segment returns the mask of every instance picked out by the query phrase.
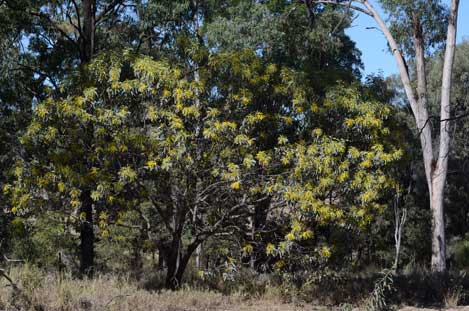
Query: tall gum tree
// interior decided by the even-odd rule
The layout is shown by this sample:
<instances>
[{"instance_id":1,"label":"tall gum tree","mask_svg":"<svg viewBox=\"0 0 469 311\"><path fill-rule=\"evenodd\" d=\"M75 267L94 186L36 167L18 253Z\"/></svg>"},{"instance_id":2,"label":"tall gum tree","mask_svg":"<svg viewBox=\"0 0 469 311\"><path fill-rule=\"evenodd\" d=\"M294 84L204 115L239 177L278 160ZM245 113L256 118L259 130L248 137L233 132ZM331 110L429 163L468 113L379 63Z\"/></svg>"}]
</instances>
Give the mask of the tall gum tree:
<instances>
[{"instance_id":1,"label":"tall gum tree","mask_svg":"<svg viewBox=\"0 0 469 311\"><path fill-rule=\"evenodd\" d=\"M425 55L429 39L426 35L432 31L437 24L429 22L432 15L440 15L444 7L440 1L424 1L384 0L379 2L391 14L397 14L397 20L390 27L369 0L303 0L304 5L336 5L365 14L373 18L386 39L397 64L401 80L414 117L420 141L430 201L430 207L432 214L432 247L431 270L435 272L446 272L446 249L444 215L444 191L448 169L448 157L450 149L451 103L451 97L452 75L455 51L459 5L459 0L451 0L449 11L447 15L446 40L444 62L441 82L440 115L438 121L440 126L438 135L434 135L432 131L432 124L427 105L426 62ZM402 44L392 26L399 26L399 22L411 31L403 33L413 45L413 62L415 66L415 75L410 75L405 58L405 48ZM443 21L439 20L440 26Z\"/></svg>"}]
</instances>

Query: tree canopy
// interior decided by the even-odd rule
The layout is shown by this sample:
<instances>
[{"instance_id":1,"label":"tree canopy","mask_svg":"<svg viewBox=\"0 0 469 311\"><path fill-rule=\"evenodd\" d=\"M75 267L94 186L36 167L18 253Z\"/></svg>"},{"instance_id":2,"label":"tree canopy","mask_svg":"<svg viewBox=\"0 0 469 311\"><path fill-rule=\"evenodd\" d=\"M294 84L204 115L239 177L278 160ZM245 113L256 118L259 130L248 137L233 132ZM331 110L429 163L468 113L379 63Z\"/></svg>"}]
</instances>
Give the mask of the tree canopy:
<instances>
[{"instance_id":1,"label":"tree canopy","mask_svg":"<svg viewBox=\"0 0 469 311\"><path fill-rule=\"evenodd\" d=\"M175 290L193 275L205 282L216 275L228 281L235 272L245 268L257 273L275 274L287 282L320 273L362 271L371 266L399 269L402 265L424 265L432 259L431 270L444 272L447 258L458 262L454 265L463 268L468 219L465 194L468 64L468 43L455 46L458 0L448 7L441 1L319 1L249 1L86 0L28 1L0 1L0 183L0 241L3 254L17 256L45 268L58 266L84 277L113 270L140 278L145 269L164 273L164 286ZM357 13L373 17L388 42L400 70L400 77L364 76L362 54L346 31L352 26ZM380 5L389 18L385 20L372 5Z\"/></svg>"}]
</instances>

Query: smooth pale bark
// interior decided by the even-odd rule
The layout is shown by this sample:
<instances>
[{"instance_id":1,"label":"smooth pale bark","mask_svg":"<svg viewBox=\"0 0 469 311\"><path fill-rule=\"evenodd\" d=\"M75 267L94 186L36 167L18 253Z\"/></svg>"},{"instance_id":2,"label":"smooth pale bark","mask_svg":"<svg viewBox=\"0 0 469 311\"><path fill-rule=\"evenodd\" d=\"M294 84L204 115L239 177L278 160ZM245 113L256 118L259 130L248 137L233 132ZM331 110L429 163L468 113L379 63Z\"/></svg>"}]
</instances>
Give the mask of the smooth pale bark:
<instances>
[{"instance_id":1,"label":"smooth pale bark","mask_svg":"<svg viewBox=\"0 0 469 311\"><path fill-rule=\"evenodd\" d=\"M444 187L446 182L450 139L449 128L451 87L451 79L454 60L457 26L457 19L459 4L459 0L452 0L448 28L442 84L440 136L440 141L437 162L433 155L433 142L427 105L427 95L423 32L420 22L417 17L413 15L414 43L416 57L415 61L416 65L418 98L413 94L409 76L402 56L395 41L383 20L369 2L364 0L363 4L371 13L383 32L392 50L397 62L402 80L419 130L421 145L430 199L430 206L432 213L432 249L431 268L433 272L446 272L446 249L444 215Z\"/></svg>"},{"instance_id":2,"label":"smooth pale bark","mask_svg":"<svg viewBox=\"0 0 469 311\"><path fill-rule=\"evenodd\" d=\"M250 218L249 216L249 224L251 228L251 240L254 244L255 240L256 229L255 226L255 219L254 221L255 216L253 214ZM254 252L253 251L250 255L249 261L249 265L252 270L255 270L255 261L256 257Z\"/></svg>"},{"instance_id":3,"label":"smooth pale bark","mask_svg":"<svg viewBox=\"0 0 469 311\"><path fill-rule=\"evenodd\" d=\"M403 67L402 55L397 56L400 52L385 24L368 1L363 1L363 3L371 13L382 29L396 57L402 80L406 89L406 93L411 105L420 135L421 144L430 199L430 206L432 213L432 249L431 268L433 272L446 272L446 249L444 215L444 190L447 174L450 143L449 125L450 119L450 104L452 76L452 71L454 60L457 26L457 19L459 4L459 0L452 0L448 28L442 84L440 132L440 140L437 161L433 156L432 138L427 105L427 95L423 32L420 22L417 17L413 15L414 41L416 56L416 65L418 100L415 104L415 97L406 88L410 88L408 72L404 72Z\"/></svg>"},{"instance_id":4,"label":"smooth pale bark","mask_svg":"<svg viewBox=\"0 0 469 311\"><path fill-rule=\"evenodd\" d=\"M406 95L411 107L416 123L419 135L430 201L430 206L432 214L432 249L431 268L433 272L446 272L446 249L444 215L444 189L447 176L450 141L450 117L452 73L455 51L457 28L457 21L459 5L459 0L451 0L450 15L448 26L442 83L442 93L440 105L441 110L440 119L440 137L438 153L436 160L433 153L433 140L430 119L427 104L428 99L425 67L424 34L420 20L416 14L412 14L413 39L415 51L415 58L417 82L417 97L414 92L405 61L395 40L385 22L372 5L369 0L340 1L326 0L315 0L319 3L342 5L369 15L374 19L384 35L390 47L397 64ZM351 6L352 2L361 3L365 8Z\"/></svg>"},{"instance_id":5,"label":"smooth pale bark","mask_svg":"<svg viewBox=\"0 0 469 311\"><path fill-rule=\"evenodd\" d=\"M395 259L393 267L394 267L395 271L399 271L399 262L401 246L403 229L407 218L407 211L405 208L403 209L400 208L399 198L398 196L395 200L394 204L395 222L395 231L394 235L395 243Z\"/></svg>"},{"instance_id":6,"label":"smooth pale bark","mask_svg":"<svg viewBox=\"0 0 469 311\"><path fill-rule=\"evenodd\" d=\"M418 117L418 130L419 128L421 147L423 152L424 164L429 195L431 198L432 188L432 170L433 154L432 129L432 125L429 119L427 102L428 102L427 80L425 64L425 56L423 30L420 20L414 12L412 16L413 40L415 52L415 62L417 82L417 99L418 103L417 108L417 113L413 114Z\"/></svg>"},{"instance_id":7,"label":"smooth pale bark","mask_svg":"<svg viewBox=\"0 0 469 311\"><path fill-rule=\"evenodd\" d=\"M455 52L457 29L457 23L459 4L459 0L451 0L450 14L448 23L446 47L443 70L441 99L440 126L440 137L438 158L432 176L432 194L431 198L432 216L432 271L442 272L446 270L445 254L446 253L444 214L444 189L447 177L450 142L450 124L452 73L453 69Z\"/></svg>"},{"instance_id":8,"label":"smooth pale bark","mask_svg":"<svg viewBox=\"0 0 469 311\"><path fill-rule=\"evenodd\" d=\"M418 97L415 96L410 82L410 78L402 55L391 33L383 20L371 4L367 1L362 2L370 12L385 36L392 50L399 68L401 80L404 86L416 123L419 134L426 177L430 200L430 206L432 213L432 252L431 269L435 272L442 272L446 270L445 257L445 248L443 202L441 199L441 204L435 204L434 199L434 187L438 186L439 196L437 197L443 198L443 192L444 184L435 184L434 175L433 139L427 105L427 94L424 49L421 25L415 15L413 19L414 37L414 44L416 56L415 63L416 63L417 87ZM441 175L446 179L447 170L441 171ZM435 260L439 265L434 265ZM435 245L435 237L438 241Z\"/></svg>"}]
</instances>

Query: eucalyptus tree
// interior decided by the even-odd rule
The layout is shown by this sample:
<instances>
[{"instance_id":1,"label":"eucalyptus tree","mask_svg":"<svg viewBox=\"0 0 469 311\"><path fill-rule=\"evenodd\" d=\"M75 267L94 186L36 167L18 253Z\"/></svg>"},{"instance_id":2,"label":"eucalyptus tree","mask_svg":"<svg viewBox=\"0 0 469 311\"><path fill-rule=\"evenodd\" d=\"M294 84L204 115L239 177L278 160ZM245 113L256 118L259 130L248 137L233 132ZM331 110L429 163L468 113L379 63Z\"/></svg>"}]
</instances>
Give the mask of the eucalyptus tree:
<instances>
[{"instance_id":1,"label":"eucalyptus tree","mask_svg":"<svg viewBox=\"0 0 469 311\"><path fill-rule=\"evenodd\" d=\"M468 128L469 96L469 43L465 41L457 45L453 75L453 85L451 97L451 102L454 118L452 130L452 147L450 151L450 157L448 165L448 181L446 201L448 228L447 226L448 233L454 236L464 236L469 224L467 203L467 162L468 158L467 143ZM427 81L429 93L429 98L428 102L430 111L434 114L438 114L439 100L442 91L437 87L440 79L443 68L444 60L444 54L440 52L435 55L429 60L428 69L428 77Z\"/></svg>"},{"instance_id":2,"label":"eucalyptus tree","mask_svg":"<svg viewBox=\"0 0 469 311\"><path fill-rule=\"evenodd\" d=\"M354 0L350 1L342 0L331 1L313 0L303 0L306 6L327 4L341 6L367 15L373 18L386 39L397 64L407 99L414 116L417 131L420 141L432 214L432 248L431 269L435 272L444 272L446 268L446 245L444 215L444 198L451 138L450 130L451 126L451 97L452 75L455 51L459 0L452 0L448 9L440 0L426 1L386 0L378 1L389 15L390 25L384 19L369 0ZM429 114L426 66L426 56L432 52L431 48L443 44L445 34L446 32L445 55L441 83L440 110L438 118ZM432 120L436 120L439 127L438 136L432 132ZM415 74L411 75L407 65L410 61L406 61L406 57L415 65Z\"/></svg>"},{"instance_id":3,"label":"eucalyptus tree","mask_svg":"<svg viewBox=\"0 0 469 311\"><path fill-rule=\"evenodd\" d=\"M454 117L452 129L452 139L448 169L448 180L445 197L445 215L447 239L449 244L448 256L452 256L451 242L465 236L468 226L468 208L465 203L467 199L467 161L468 157L467 146L468 124L467 120L468 106L468 74L469 70L468 55L468 43L464 41L457 46L453 74L453 82L451 98L452 109ZM439 87L444 60L443 50L439 50L434 54L427 58L427 74L428 104L430 115L437 115L440 104L441 91ZM416 183L409 200L415 201L409 209L409 220L414 222L418 217L414 216L415 213L422 213L425 205L425 196L426 188L421 186L425 180L422 160L418 155L418 146L410 146L408 154L415 154L412 159L414 170L414 175L412 183ZM391 87L395 90L395 103L403 107L403 116L410 125L410 116L402 105L405 101L405 93L398 77L393 76L390 80ZM406 237L406 248L415 252L415 242L422 238L414 238L429 230L421 228L428 221L422 221L407 228L412 234ZM420 248L424 245L419 244L417 261L421 261L423 256L427 256L427 250Z\"/></svg>"}]
</instances>

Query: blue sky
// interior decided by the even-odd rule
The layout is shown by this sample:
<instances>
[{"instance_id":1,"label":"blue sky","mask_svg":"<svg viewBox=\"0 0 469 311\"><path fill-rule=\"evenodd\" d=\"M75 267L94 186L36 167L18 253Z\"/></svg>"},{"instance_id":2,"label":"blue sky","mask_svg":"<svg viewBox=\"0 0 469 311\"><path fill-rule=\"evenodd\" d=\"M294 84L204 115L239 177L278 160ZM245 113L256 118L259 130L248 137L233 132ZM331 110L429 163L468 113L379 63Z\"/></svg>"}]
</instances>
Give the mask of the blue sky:
<instances>
[{"instance_id":1,"label":"blue sky","mask_svg":"<svg viewBox=\"0 0 469 311\"><path fill-rule=\"evenodd\" d=\"M365 67L364 74L377 73L381 72L386 76L396 73L398 71L393 57L388 50L386 40L380 31L376 29L365 29L368 27L376 27L374 20L370 17L363 14L360 14L354 22L353 27L348 30L347 32L352 39L356 42L358 49L360 49L362 53L362 60ZM469 0L461 0L460 4L458 26L458 42L461 42L465 38L469 41ZM375 8L379 8L379 4L376 4L376 0L371 2L375 4Z\"/></svg>"}]
</instances>

